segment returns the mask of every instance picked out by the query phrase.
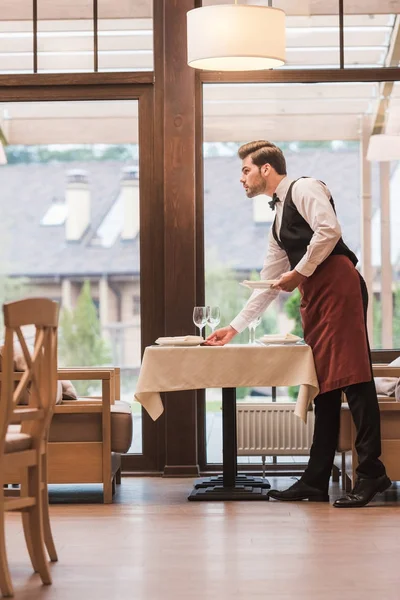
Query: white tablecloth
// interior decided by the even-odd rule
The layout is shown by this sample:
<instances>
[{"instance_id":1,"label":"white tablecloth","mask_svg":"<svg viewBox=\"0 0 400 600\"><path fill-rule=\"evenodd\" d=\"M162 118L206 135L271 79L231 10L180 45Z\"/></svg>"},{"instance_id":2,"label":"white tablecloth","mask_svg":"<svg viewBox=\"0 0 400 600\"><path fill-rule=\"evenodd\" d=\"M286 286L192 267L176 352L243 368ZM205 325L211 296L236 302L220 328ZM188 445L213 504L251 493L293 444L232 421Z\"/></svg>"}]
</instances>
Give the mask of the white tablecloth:
<instances>
[{"instance_id":1,"label":"white tablecloth","mask_svg":"<svg viewBox=\"0 0 400 600\"><path fill-rule=\"evenodd\" d=\"M134 398L141 403L151 417L155 420L161 415L164 409L160 392L207 388L271 386L292 386L301 385L294 413L306 423L308 406L318 393L319 389L311 348L306 345L269 346L228 344L222 347L209 347L205 346L191 347L148 347L145 351Z\"/></svg>"}]
</instances>

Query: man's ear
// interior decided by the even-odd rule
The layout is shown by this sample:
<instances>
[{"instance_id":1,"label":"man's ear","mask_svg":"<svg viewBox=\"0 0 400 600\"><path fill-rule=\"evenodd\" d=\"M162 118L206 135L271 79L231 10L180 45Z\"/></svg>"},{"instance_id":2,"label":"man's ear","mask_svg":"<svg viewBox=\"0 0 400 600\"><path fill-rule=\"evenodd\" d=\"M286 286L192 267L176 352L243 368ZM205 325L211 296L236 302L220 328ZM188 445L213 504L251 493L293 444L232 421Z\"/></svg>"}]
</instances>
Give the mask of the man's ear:
<instances>
[{"instance_id":1,"label":"man's ear","mask_svg":"<svg viewBox=\"0 0 400 600\"><path fill-rule=\"evenodd\" d=\"M268 163L264 165L263 164L262 171L263 175L266 176L269 174L270 170L270 168L271 168L269 164Z\"/></svg>"}]
</instances>

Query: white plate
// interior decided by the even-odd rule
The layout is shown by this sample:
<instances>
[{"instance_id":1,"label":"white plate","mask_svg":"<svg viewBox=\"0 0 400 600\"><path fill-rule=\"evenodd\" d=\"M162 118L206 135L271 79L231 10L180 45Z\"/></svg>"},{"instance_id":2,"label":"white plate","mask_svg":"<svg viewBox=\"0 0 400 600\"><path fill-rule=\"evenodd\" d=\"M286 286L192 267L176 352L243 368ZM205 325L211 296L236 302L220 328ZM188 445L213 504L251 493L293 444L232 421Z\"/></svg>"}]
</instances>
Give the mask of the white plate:
<instances>
[{"instance_id":1,"label":"white plate","mask_svg":"<svg viewBox=\"0 0 400 600\"><path fill-rule=\"evenodd\" d=\"M199 341L195 342L187 341L186 342L182 341L183 342L156 342L157 345L161 347L195 347L200 346Z\"/></svg>"},{"instance_id":2,"label":"white plate","mask_svg":"<svg viewBox=\"0 0 400 600\"><path fill-rule=\"evenodd\" d=\"M269 289L270 287L278 282L278 280L265 280L253 281L245 280L239 284L243 286L252 289Z\"/></svg>"},{"instance_id":3,"label":"white plate","mask_svg":"<svg viewBox=\"0 0 400 600\"><path fill-rule=\"evenodd\" d=\"M264 345L266 346L269 345L296 345L303 344L303 342L301 341L294 341L288 340L274 341L259 339L258 341Z\"/></svg>"}]
</instances>

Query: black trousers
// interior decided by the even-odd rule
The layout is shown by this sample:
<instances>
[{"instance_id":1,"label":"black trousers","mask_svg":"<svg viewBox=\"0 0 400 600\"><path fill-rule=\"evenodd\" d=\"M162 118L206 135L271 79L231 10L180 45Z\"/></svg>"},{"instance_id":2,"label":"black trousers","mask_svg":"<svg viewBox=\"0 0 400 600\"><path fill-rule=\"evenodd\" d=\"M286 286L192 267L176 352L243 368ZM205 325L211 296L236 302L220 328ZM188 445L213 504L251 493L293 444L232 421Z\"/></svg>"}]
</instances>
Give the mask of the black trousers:
<instances>
[{"instance_id":1,"label":"black trousers","mask_svg":"<svg viewBox=\"0 0 400 600\"><path fill-rule=\"evenodd\" d=\"M301 479L306 483L320 490L327 491L338 441L342 390L346 394L348 403L357 432L355 444L359 462L356 472L359 477L366 478L377 478L385 473L385 467L379 459L381 452L380 415L376 391L371 369L371 381L350 385L342 389L338 389L321 394L315 398L315 424L313 441L308 465ZM368 302L368 296L366 284L360 275L360 282L363 300L365 321Z\"/></svg>"}]
</instances>

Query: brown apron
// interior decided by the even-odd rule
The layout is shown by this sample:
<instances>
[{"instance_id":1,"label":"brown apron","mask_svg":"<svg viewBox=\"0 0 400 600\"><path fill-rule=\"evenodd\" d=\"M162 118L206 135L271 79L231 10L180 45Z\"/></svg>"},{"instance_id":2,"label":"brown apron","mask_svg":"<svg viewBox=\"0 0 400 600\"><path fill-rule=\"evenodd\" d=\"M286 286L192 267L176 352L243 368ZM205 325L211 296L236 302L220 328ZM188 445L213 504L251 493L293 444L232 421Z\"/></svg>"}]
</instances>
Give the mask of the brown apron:
<instances>
[{"instance_id":1,"label":"brown apron","mask_svg":"<svg viewBox=\"0 0 400 600\"><path fill-rule=\"evenodd\" d=\"M353 384L370 381L372 377L361 287L360 275L350 260L345 255L330 255L299 287L302 297L300 310L301 314L305 341L312 348L321 394Z\"/></svg>"}]
</instances>

